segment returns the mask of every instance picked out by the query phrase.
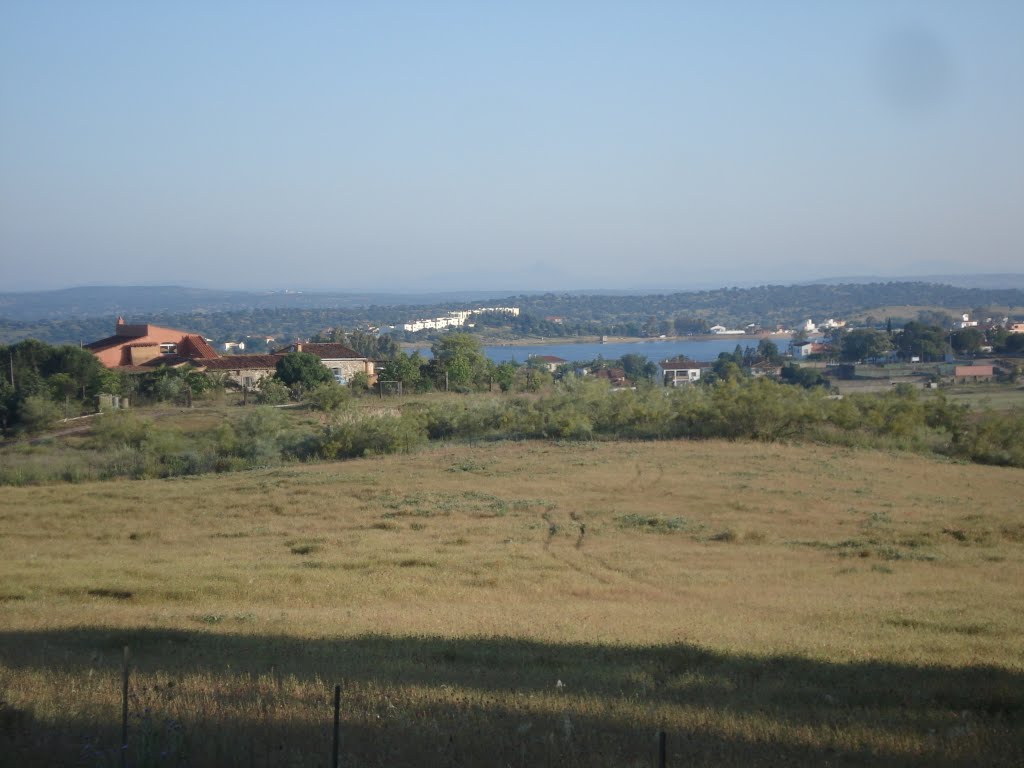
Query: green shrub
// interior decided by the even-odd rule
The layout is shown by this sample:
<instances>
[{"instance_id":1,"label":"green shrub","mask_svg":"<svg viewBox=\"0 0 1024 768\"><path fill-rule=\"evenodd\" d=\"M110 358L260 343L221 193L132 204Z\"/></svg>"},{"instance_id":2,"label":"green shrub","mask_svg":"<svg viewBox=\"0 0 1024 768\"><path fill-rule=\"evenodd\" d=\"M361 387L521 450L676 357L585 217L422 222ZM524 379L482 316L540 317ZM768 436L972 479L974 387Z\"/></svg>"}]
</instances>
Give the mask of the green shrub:
<instances>
[{"instance_id":1,"label":"green shrub","mask_svg":"<svg viewBox=\"0 0 1024 768\"><path fill-rule=\"evenodd\" d=\"M18 418L21 429L30 434L37 434L52 428L63 415L60 407L49 399L41 395L30 395L23 400L19 409Z\"/></svg>"},{"instance_id":2,"label":"green shrub","mask_svg":"<svg viewBox=\"0 0 1024 768\"><path fill-rule=\"evenodd\" d=\"M328 381L318 385L306 394L305 400L308 405L316 410L329 411L337 410L347 404L352 397L351 390L332 381Z\"/></svg>"},{"instance_id":3,"label":"green shrub","mask_svg":"<svg viewBox=\"0 0 1024 768\"><path fill-rule=\"evenodd\" d=\"M264 377L259 383L255 398L257 403L263 405L278 405L286 403L289 398L289 392L288 387L273 377Z\"/></svg>"},{"instance_id":4,"label":"green shrub","mask_svg":"<svg viewBox=\"0 0 1024 768\"><path fill-rule=\"evenodd\" d=\"M92 441L97 448L106 449L124 446L139 449L145 440L148 432L153 426L151 420L141 417L130 411L118 410L96 417L93 422Z\"/></svg>"}]
</instances>

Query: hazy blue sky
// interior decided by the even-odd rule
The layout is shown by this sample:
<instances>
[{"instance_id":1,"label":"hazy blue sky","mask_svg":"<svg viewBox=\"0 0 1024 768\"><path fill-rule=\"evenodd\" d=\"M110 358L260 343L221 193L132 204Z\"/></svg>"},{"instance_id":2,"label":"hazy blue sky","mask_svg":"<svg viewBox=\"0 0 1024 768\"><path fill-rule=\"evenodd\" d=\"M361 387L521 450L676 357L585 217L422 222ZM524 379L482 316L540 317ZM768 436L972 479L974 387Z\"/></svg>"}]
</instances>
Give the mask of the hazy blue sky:
<instances>
[{"instance_id":1,"label":"hazy blue sky","mask_svg":"<svg viewBox=\"0 0 1024 768\"><path fill-rule=\"evenodd\" d=\"M1024 1L869 0L784 2L484 2L71 2L6 0L0 4L0 291L86 284L179 283L202 286L385 289L551 289L777 282L832 275L1024 271Z\"/></svg>"}]
</instances>

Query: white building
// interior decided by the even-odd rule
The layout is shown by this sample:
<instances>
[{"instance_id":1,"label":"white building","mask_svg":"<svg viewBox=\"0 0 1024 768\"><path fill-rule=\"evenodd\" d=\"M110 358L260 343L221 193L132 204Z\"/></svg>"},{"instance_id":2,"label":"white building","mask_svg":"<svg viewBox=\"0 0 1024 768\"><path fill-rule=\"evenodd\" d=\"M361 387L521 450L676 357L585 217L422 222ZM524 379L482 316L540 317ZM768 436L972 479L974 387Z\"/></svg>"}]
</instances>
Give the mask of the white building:
<instances>
[{"instance_id":1,"label":"white building","mask_svg":"<svg viewBox=\"0 0 1024 768\"><path fill-rule=\"evenodd\" d=\"M473 310L462 310L454 311L443 317L428 319L419 319L402 325L403 330L414 333L424 330L440 330L467 325L469 319L474 315L486 313L500 313L518 316L520 312L519 307L484 307Z\"/></svg>"}]
</instances>

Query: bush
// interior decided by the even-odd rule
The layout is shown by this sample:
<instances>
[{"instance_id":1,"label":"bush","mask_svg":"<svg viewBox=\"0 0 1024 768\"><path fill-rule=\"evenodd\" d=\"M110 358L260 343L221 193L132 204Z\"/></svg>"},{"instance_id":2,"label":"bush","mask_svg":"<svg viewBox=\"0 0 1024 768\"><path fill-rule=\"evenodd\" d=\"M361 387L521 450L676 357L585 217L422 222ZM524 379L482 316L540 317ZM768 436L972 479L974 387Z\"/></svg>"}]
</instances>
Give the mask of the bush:
<instances>
[{"instance_id":1,"label":"bush","mask_svg":"<svg viewBox=\"0 0 1024 768\"><path fill-rule=\"evenodd\" d=\"M953 446L954 452L979 463L1007 466L1024 467L1024 411L1018 409L1008 413L985 412L973 425L963 433Z\"/></svg>"},{"instance_id":2,"label":"bush","mask_svg":"<svg viewBox=\"0 0 1024 768\"><path fill-rule=\"evenodd\" d=\"M361 372L354 374L348 384L349 390L354 394L365 394L369 391L370 385L369 376L364 372Z\"/></svg>"},{"instance_id":3,"label":"bush","mask_svg":"<svg viewBox=\"0 0 1024 768\"><path fill-rule=\"evenodd\" d=\"M24 399L18 412L19 424L24 431L30 434L37 434L51 428L62 416L62 412L59 406L47 398L40 395L30 395Z\"/></svg>"},{"instance_id":4,"label":"bush","mask_svg":"<svg viewBox=\"0 0 1024 768\"><path fill-rule=\"evenodd\" d=\"M422 417L407 414L402 416L375 416L356 421L337 422L325 427L321 433L319 443L316 447L316 454L322 458L330 459L351 458L361 456L409 452L427 442L427 434Z\"/></svg>"},{"instance_id":5,"label":"bush","mask_svg":"<svg viewBox=\"0 0 1024 768\"><path fill-rule=\"evenodd\" d=\"M271 377L264 377L259 383L256 395L256 403L263 405L278 405L286 403L289 398L289 390L285 385L276 379Z\"/></svg>"},{"instance_id":6,"label":"bush","mask_svg":"<svg viewBox=\"0 0 1024 768\"><path fill-rule=\"evenodd\" d=\"M119 447L141 448L148 432L152 427L151 420L140 417L129 411L119 410L95 418L92 433L92 441L97 448L104 449Z\"/></svg>"},{"instance_id":7,"label":"bush","mask_svg":"<svg viewBox=\"0 0 1024 768\"><path fill-rule=\"evenodd\" d=\"M347 404L352 396L350 390L334 382L330 381L318 385L307 394L305 400L311 408L324 411L334 411Z\"/></svg>"}]
</instances>

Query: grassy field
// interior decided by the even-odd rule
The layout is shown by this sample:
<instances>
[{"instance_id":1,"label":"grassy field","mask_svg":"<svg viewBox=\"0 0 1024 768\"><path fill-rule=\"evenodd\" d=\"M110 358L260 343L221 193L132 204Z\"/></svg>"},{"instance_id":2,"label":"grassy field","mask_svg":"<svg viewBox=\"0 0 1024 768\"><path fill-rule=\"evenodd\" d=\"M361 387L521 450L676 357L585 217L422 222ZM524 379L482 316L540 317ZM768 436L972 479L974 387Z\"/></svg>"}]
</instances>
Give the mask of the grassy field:
<instances>
[{"instance_id":1,"label":"grassy field","mask_svg":"<svg viewBox=\"0 0 1024 768\"><path fill-rule=\"evenodd\" d=\"M557 444L536 442L431 447L415 454L192 478L2 489L0 510L0 765L119 765L120 648L130 646L133 659L129 765L329 765L332 686L343 685L342 765L650 766L660 728L668 732L669 765L1020 765L1024 759L1024 471L832 447L695 442Z\"/></svg>"},{"instance_id":2,"label":"grassy field","mask_svg":"<svg viewBox=\"0 0 1024 768\"><path fill-rule=\"evenodd\" d=\"M1015 408L1024 408L1024 386L1014 386L1003 384L983 384L963 384L950 386L943 391L949 400L956 403L967 404L973 408L990 409L996 411L1003 411Z\"/></svg>"}]
</instances>

